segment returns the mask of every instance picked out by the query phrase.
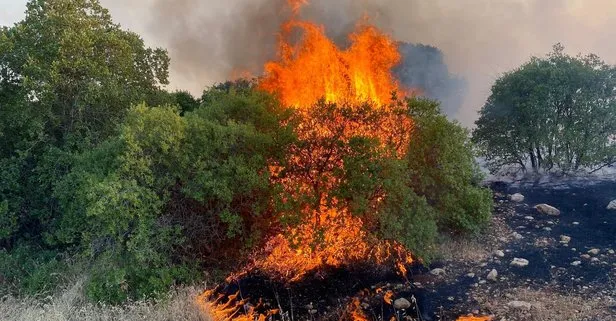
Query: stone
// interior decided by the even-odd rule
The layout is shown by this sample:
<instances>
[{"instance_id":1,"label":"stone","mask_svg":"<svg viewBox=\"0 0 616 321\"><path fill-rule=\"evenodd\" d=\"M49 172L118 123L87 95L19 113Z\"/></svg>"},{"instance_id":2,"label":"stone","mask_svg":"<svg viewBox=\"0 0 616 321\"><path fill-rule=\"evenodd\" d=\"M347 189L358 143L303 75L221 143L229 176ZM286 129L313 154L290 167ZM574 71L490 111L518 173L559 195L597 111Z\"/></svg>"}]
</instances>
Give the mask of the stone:
<instances>
[{"instance_id":1,"label":"stone","mask_svg":"<svg viewBox=\"0 0 616 321\"><path fill-rule=\"evenodd\" d=\"M599 258L595 257L593 257L592 259L591 257L591 262L596 263L600 261Z\"/></svg>"},{"instance_id":2,"label":"stone","mask_svg":"<svg viewBox=\"0 0 616 321\"><path fill-rule=\"evenodd\" d=\"M607 206L606 209L609 210L616 210L616 200L612 200Z\"/></svg>"},{"instance_id":3,"label":"stone","mask_svg":"<svg viewBox=\"0 0 616 321\"><path fill-rule=\"evenodd\" d=\"M469 278L474 278L475 277L475 273L468 273L466 276Z\"/></svg>"},{"instance_id":4,"label":"stone","mask_svg":"<svg viewBox=\"0 0 616 321\"><path fill-rule=\"evenodd\" d=\"M570 264L573 266L577 266L581 265L582 262L578 260L579 261L575 261Z\"/></svg>"},{"instance_id":5,"label":"stone","mask_svg":"<svg viewBox=\"0 0 616 321\"><path fill-rule=\"evenodd\" d=\"M498 250L496 251L495 251L494 255L501 258L505 256L505 254L502 250Z\"/></svg>"},{"instance_id":6,"label":"stone","mask_svg":"<svg viewBox=\"0 0 616 321\"><path fill-rule=\"evenodd\" d=\"M577 226L578 225L581 223L577 222L573 222L572 224Z\"/></svg>"},{"instance_id":7,"label":"stone","mask_svg":"<svg viewBox=\"0 0 616 321\"><path fill-rule=\"evenodd\" d=\"M407 309L411 307L411 303L406 299L404 298L400 298L395 300L393 305L395 309L399 310L403 310Z\"/></svg>"},{"instance_id":8,"label":"stone","mask_svg":"<svg viewBox=\"0 0 616 321\"><path fill-rule=\"evenodd\" d=\"M546 204L539 204L534 207L539 213L544 214L550 216L559 216L560 214L560 210L550 205Z\"/></svg>"},{"instance_id":9,"label":"stone","mask_svg":"<svg viewBox=\"0 0 616 321\"><path fill-rule=\"evenodd\" d=\"M533 221L535 218L532 216L525 216L525 220Z\"/></svg>"},{"instance_id":10,"label":"stone","mask_svg":"<svg viewBox=\"0 0 616 321\"><path fill-rule=\"evenodd\" d=\"M587 253L591 255L598 255L600 252L600 250L595 248L590 250Z\"/></svg>"},{"instance_id":11,"label":"stone","mask_svg":"<svg viewBox=\"0 0 616 321\"><path fill-rule=\"evenodd\" d=\"M608 253L612 255L616 253L613 249L609 249L611 250L608 250Z\"/></svg>"},{"instance_id":12,"label":"stone","mask_svg":"<svg viewBox=\"0 0 616 321\"><path fill-rule=\"evenodd\" d=\"M581 258L586 260L590 260L591 258L591 256L587 254L584 254L580 255Z\"/></svg>"},{"instance_id":13,"label":"stone","mask_svg":"<svg viewBox=\"0 0 616 321\"><path fill-rule=\"evenodd\" d=\"M496 282L498 279L498 273L496 269L492 269L487 276L486 279L492 281Z\"/></svg>"},{"instance_id":14,"label":"stone","mask_svg":"<svg viewBox=\"0 0 616 321\"><path fill-rule=\"evenodd\" d=\"M529 265L529 261L525 259L521 258L514 258L510 264L512 266L521 267L525 267Z\"/></svg>"},{"instance_id":15,"label":"stone","mask_svg":"<svg viewBox=\"0 0 616 321\"><path fill-rule=\"evenodd\" d=\"M547 227L542 228L546 231L550 232L551 230L552 232L552 228L548 227Z\"/></svg>"},{"instance_id":16,"label":"stone","mask_svg":"<svg viewBox=\"0 0 616 321\"><path fill-rule=\"evenodd\" d=\"M513 202L523 202L525 198L521 193L516 193L514 194L509 196L509 200Z\"/></svg>"},{"instance_id":17,"label":"stone","mask_svg":"<svg viewBox=\"0 0 616 321\"><path fill-rule=\"evenodd\" d=\"M513 235L514 239L519 240L523 239L525 237L520 234L521 233L514 232Z\"/></svg>"},{"instance_id":18,"label":"stone","mask_svg":"<svg viewBox=\"0 0 616 321\"><path fill-rule=\"evenodd\" d=\"M560 238L560 243L569 243L571 241L571 237L566 235L561 235Z\"/></svg>"},{"instance_id":19,"label":"stone","mask_svg":"<svg viewBox=\"0 0 616 321\"><path fill-rule=\"evenodd\" d=\"M515 309L529 310L532 308L532 304L528 302L522 301L512 301L507 304L508 307Z\"/></svg>"},{"instance_id":20,"label":"stone","mask_svg":"<svg viewBox=\"0 0 616 321\"><path fill-rule=\"evenodd\" d=\"M446 273L446 271L444 269L440 268L436 268L432 270L429 272L433 275L438 276L445 275Z\"/></svg>"}]
</instances>

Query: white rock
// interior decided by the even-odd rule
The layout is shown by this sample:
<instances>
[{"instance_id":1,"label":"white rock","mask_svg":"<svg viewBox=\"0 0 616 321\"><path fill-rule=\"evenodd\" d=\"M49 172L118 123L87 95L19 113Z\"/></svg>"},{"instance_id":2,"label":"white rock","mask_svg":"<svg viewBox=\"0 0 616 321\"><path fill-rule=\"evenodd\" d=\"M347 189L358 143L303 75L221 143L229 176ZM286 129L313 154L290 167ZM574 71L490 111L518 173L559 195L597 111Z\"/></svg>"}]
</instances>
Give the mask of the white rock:
<instances>
[{"instance_id":1,"label":"white rock","mask_svg":"<svg viewBox=\"0 0 616 321\"><path fill-rule=\"evenodd\" d=\"M582 262L578 260L579 261L575 261L570 264L573 266L577 266L581 265Z\"/></svg>"},{"instance_id":2,"label":"white rock","mask_svg":"<svg viewBox=\"0 0 616 321\"><path fill-rule=\"evenodd\" d=\"M509 196L509 200L513 202L523 202L525 197L521 194L520 193L516 193L514 194Z\"/></svg>"},{"instance_id":3,"label":"white rock","mask_svg":"<svg viewBox=\"0 0 616 321\"><path fill-rule=\"evenodd\" d=\"M534 217L530 216L525 216L525 220L533 221L534 219Z\"/></svg>"},{"instance_id":4,"label":"white rock","mask_svg":"<svg viewBox=\"0 0 616 321\"><path fill-rule=\"evenodd\" d=\"M521 267L525 267L529 265L529 261L527 259L519 258L514 258L510 264L512 266Z\"/></svg>"},{"instance_id":5,"label":"white rock","mask_svg":"<svg viewBox=\"0 0 616 321\"><path fill-rule=\"evenodd\" d=\"M607 206L606 209L609 210L616 210L616 200L612 200Z\"/></svg>"},{"instance_id":6,"label":"white rock","mask_svg":"<svg viewBox=\"0 0 616 321\"><path fill-rule=\"evenodd\" d=\"M507 306L511 308L518 309L530 310L532 308L532 304L528 302L522 301L512 301L508 303Z\"/></svg>"},{"instance_id":7,"label":"white rock","mask_svg":"<svg viewBox=\"0 0 616 321\"><path fill-rule=\"evenodd\" d=\"M502 250L498 250L496 251L495 251L494 255L501 258L505 256L505 254Z\"/></svg>"},{"instance_id":8,"label":"white rock","mask_svg":"<svg viewBox=\"0 0 616 321\"><path fill-rule=\"evenodd\" d=\"M571 224L575 225L579 225L581 223L577 222L574 222Z\"/></svg>"},{"instance_id":9,"label":"white rock","mask_svg":"<svg viewBox=\"0 0 616 321\"><path fill-rule=\"evenodd\" d=\"M587 253L591 255L598 255L600 252L600 250L595 248L590 250Z\"/></svg>"},{"instance_id":10,"label":"white rock","mask_svg":"<svg viewBox=\"0 0 616 321\"><path fill-rule=\"evenodd\" d=\"M496 269L492 269L489 273L486 278L487 280L494 281L494 282L498 280L498 273Z\"/></svg>"},{"instance_id":11,"label":"white rock","mask_svg":"<svg viewBox=\"0 0 616 321\"><path fill-rule=\"evenodd\" d=\"M534 207L540 213L551 216L559 216L560 214L560 210L550 205L546 204L539 204Z\"/></svg>"},{"instance_id":12,"label":"white rock","mask_svg":"<svg viewBox=\"0 0 616 321\"><path fill-rule=\"evenodd\" d=\"M429 272L433 275L438 276L445 275L446 273L446 271L444 269L440 268L436 268L432 270Z\"/></svg>"},{"instance_id":13,"label":"white rock","mask_svg":"<svg viewBox=\"0 0 616 321\"><path fill-rule=\"evenodd\" d=\"M552 231L552 228L548 227L545 227L543 228L544 230L550 232L548 231Z\"/></svg>"},{"instance_id":14,"label":"white rock","mask_svg":"<svg viewBox=\"0 0 616 321\"><path fill-rule=\"evenodd\" d=\"M475 277L475 273L468 273L466 276L469 278L474 278Z\"/></svg>"},{"instance_id":15,"label":"white rock","mask_svg":"<svg viewBox=\"0 0 616 321\"><path fill-rule=\"evenodd\" d=\"M571 237L566 235L561 235L560 238L560 242L563 243L569 243L571 241Z\"/></svg>"},{"instance_id":16,"label":"white rock","mask_svg":"<svg viewBox=\"0 0 616 321\"><path fill-rule=\"evenodd\" d=\"M514 232L513 235L514 239L519 240L523 239L525 237L520 234L521 233Z\"/></svg>"},{"instance_id":17,"label":"white rock","mask_svg":"<svg viewBox=\"0 0 616 321\"><path fill-rule=\"evenodd\" d=\"M595 263L600 261L599 258L595 257L594 256L591 260L591 262L595 262Z\"/></svg>"},{"instance_id":18,"label":"white rock","mask_svg":"<svg viewBox=\"0 0 616 321\"><path fill-rule=\"evenodd\" d=\"M611 250L608 250L608 253L613 255L614 254L616 253L613 249L609 249Z\"/></svg>"},{"instance_id":19,"label":"white rock","mask_svg":"<svg viewBox=\"0 0 616 321\"><path fill-rule=\"evenodd\" d=\"M406 299L404 298L400 298L395 300L393 305L395 309L402 310L403 310L407 309L411 307L411 303Z\"/></svg>"}]
</instances>

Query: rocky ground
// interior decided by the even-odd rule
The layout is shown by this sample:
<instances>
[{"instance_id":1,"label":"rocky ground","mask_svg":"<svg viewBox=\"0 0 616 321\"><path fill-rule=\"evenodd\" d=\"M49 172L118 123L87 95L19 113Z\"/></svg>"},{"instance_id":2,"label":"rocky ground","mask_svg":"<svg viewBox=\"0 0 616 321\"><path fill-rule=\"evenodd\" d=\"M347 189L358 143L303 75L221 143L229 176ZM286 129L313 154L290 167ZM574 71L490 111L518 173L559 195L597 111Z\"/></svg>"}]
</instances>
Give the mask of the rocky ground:
<instances>
[{"instance_id":1,"label":"rocky ground","mask_svg":"<svg viewBox=\"0 0 616 321\"><path fill-rule=\"evenodd\" d=\"M441 308L433 304L439 304L449 311L443 315L453 315L471 312L477 315L493 315L495 320L616 320L616 211L605 208L616 195L616 183L602 182L583 186L567 185L514 185L494 184L496 211L487 233L474 240L450 242L443 245L444 261L433 264L431 272L415 285L425 291L426 309L434 311ZM426 319L440 317L427 315Z\"/></svg>"}]
</instances>

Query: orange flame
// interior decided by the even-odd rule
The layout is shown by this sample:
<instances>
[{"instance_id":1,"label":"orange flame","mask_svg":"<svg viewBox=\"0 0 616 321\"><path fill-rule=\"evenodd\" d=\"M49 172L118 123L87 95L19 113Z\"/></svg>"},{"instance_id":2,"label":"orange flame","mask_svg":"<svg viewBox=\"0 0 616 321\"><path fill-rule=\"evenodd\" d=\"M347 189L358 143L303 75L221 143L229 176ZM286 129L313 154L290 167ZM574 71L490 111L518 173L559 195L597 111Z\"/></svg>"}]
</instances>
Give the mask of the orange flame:
<instances>
[{"instance_id":1,"label":"orange flame","mask_svg":"<svg viewBox=\"0 0 616 321\"><path fill-rule=\"evenodd\" d=\"M347 50L341 50L329 39L325 36L324 28L309 22L291 20L284 25L279 48L279 61L273 61L265 64L265 76L259 84L262 89L272 93L276 93L285 105L300 108L307 108L323 98L329 103L356 103L371 102L377 105L382 105L391 101L393 92L403 92L390 72L402 58L394 41L375 27L363 22L357 25L357 29L349 38L351 45ZM292 45L289 40L294 29L301 29L304 35L298 44Z\"/></svg>"}]
</instances>

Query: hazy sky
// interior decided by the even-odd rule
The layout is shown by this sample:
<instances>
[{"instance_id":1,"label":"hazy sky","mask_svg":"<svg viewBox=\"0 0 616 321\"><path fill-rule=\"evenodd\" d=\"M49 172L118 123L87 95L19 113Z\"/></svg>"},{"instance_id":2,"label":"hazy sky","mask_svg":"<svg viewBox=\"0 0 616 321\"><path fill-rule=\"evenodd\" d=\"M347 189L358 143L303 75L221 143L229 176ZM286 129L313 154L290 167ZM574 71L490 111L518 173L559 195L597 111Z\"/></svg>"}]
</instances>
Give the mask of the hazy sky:
<instances>
[{"instance_id":1,"label":"hazy sky","mask_svg":"<svg viewBox=\"0 0 616 321\"><path fill-rule=\"evenodd\" d=\"M398 40L435 45L443 50L451 70L469 80L469 91L457 118L465 125L471 125L489 93L491 84L501 73L519 65L533 55L545 55L555 42L561 42L570 53L596 53L609 63L616 63L616 0L313 0L303 14L338 32L348 31L355 21L364 14L368 14L376 24ZM197 93L206 86L226 79L238 68L254 69L272 54L276 39L277 26L282 19L279 0L101 0L102 4L110 9L115 20L124 26L142 35L148 44L166 47L170 52L172 59L172 89L187 89ZM0 24L11 24L23 17L26 0L0 0Z\"/></svg>"}]
</instances>

